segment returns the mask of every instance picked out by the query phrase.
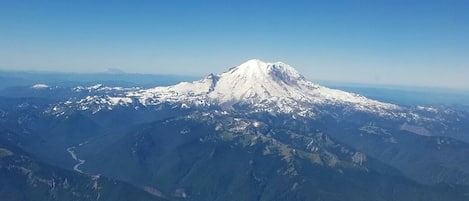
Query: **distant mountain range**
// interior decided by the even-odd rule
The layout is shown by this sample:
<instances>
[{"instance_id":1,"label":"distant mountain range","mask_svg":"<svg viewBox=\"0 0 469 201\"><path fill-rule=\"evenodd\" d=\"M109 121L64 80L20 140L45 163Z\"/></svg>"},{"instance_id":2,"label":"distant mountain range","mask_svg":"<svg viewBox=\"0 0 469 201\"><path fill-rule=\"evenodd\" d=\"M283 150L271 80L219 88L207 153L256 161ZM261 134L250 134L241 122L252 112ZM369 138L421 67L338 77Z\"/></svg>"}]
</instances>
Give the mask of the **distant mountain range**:
<instances>
[{"instance_id":1,"label":"distant mountain range","mask_svg":"<svg viewBox=\"0 0 469 201\"><path fill-rule=\"evenodd\" d=\"M466 159L469 154L469 112L456 107L441 105L404 105L374 100L361 95L321 86L307 80L292 67L282 62L268 63L258 60L250 60L219 75L211 74L200 80L167 86L150 87L92 85L68 87L36 83L15 92L6 90L7 97L0 97L0 124L6 131L1 136L0 157L2 171L7 171L0 179L17 180L24 183L10 188L1 185L0 192L11 192L12 200L19 200L19 188L26 188L30 194L46 200L76 200L75 191L97 200L96 189L89 188L95 180L93 175L103 175L103 189L115 189L116 194L131 194L137 200L153 199L176 200L370 200L469 200L469 164ZM57 197L50 185L41 186L27 185L28 175L10 177L9 167L28 168L30 164L38 164L46 172L55 172L56 177L39 177L63 183L65 178L72 177L80 178L78 187L60 189L66 197ZM13 158L19 155L18 149L26 159L21 164ZM114 187L106 182L111 180L121 187ZM35 192L50 192L39 195Z\"/></svg>"},{"instance_id":2,"label":"distant mountain range","mask_svg":"<svg viewBox=\"0 0 469 201\"><path fill-rule=\"evenodd\" d=\"M384 103L366 98L357 94L350 93L321 86L308 81L293 68L281 62L273 63L266 63L259 60L250 60L219 75L211 74L201 80L190 82L184 82L168 87L158 87L149 89L121 90L122 93L112 96L95 95L86 97L75 102L68 102L64 105L74 105L79 104L82 109L94 108L98 110L120 106L138 105L145 106L154 106L167 103L177 105L181 107L217 107L225 111L235 110L235 108L244 105L257 112L261 111L289 113L305 116L305 115L314 116L314 106L321 105L333 105L350 107L356 110L365 111L385 115L394 115L393 111L399 111L399 107L395 105Z\"/></svg>"}]
</instances>

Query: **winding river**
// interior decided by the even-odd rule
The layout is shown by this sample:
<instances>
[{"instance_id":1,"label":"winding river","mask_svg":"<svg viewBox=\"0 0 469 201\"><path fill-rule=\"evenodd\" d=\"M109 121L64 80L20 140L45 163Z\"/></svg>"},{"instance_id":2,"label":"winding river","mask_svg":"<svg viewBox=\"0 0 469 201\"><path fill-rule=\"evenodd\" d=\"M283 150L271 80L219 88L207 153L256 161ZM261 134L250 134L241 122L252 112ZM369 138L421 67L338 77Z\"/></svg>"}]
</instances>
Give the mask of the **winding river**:
<instances>
[{"instance_id":1,"label":"winding river","mask_svg":"<svg viewBox=\"0 0 469 201\"><path fill-rule=\"evenodd\" d=\"M75 148L77 147L73 146L66 149L66 150L77 163L77 164L74 165L73 170L76 170L74 171L81 173L85 173L80 169L78 168L86 162L86 161L82 159L78 158L75 152ZM83 144L78 145L80 146Z\"/></svg>"}]
</instances>

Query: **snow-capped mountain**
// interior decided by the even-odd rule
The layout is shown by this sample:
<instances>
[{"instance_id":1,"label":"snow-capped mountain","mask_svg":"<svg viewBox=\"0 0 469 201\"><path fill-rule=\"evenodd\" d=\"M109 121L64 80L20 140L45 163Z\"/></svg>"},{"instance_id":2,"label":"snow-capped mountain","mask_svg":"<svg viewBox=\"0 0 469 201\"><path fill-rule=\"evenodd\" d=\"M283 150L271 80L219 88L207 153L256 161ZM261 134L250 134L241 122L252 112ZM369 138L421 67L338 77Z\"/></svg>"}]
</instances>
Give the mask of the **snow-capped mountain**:
<instances>
[{"instance_id":1,"label":"snow-capped mountain","mask_svg":"<svg viewBox=\"0 0 469 201\"><path fill-rule=\"evenodd\" d=\"M111 109L117 106L149 107L167 103L185 108L196 107L218 107L223 110L229 111L238 106L246 106L255 111L295 113L301 116L313 116L315 106L326 105L343 106L355 110L380 114L385 114L398 109L398 106L369 99L357 94L342 91L321 86L307 80L292 67L282 62L268 63L255 59L250 60L219 75L211 74L200 80L192 82L184 82L171 86L131 90L119 95L90 96L80 100L68 101L61 106L68 107L78 104L82 111L91 108L98 111L102 109Z\"/></svg>"}]
</instances>

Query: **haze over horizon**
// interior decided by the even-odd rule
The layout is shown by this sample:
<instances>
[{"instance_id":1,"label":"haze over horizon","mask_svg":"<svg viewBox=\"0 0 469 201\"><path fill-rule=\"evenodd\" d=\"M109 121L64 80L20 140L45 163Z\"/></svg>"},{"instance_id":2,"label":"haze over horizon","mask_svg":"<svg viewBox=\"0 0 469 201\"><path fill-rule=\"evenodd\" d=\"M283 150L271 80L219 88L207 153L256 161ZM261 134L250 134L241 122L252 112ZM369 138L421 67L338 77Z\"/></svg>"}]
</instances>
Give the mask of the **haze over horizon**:
<instances>
[{"instance_id":1,"label":"haze over horizon","mask_svg":"<svg viewBox=\"0 0 469 201\"><path fill-rule=\"evenodd\" d=\"M61 1L31 2L4 1L0 3L0 70L23 70L77 72L102 72L108 69L118 69L131 73L171 74L202 76L211 73L221 73L250 59L260 59L267 62L281 61L291 65L310 80L325 80L346 82L469 89L469 37L469 1L394 1L390 2L362 1L354 3L344 1L318 2L301 1L297 2L273 1L203 1L199 2L185 1L143 1L135 3L82 1L75 3Z\"/></svg>"}]
</instances>

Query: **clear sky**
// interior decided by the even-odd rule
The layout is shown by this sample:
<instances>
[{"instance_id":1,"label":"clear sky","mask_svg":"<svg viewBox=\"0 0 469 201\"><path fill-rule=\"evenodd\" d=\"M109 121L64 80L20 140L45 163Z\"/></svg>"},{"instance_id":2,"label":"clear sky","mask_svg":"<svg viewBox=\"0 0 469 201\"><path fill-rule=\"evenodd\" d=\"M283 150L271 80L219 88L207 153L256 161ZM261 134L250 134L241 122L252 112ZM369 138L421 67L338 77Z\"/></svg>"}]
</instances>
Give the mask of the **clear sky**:
<instances>
[{"instance_id":1,"label":"clear sky","mask_svg":"<svg viewBox=\"0 0 469 201\"><path fill-rule=\"evenodd\" d=\"M79 72L99 72L109 68L119 68L126 72L139 73L197 75L202 76L211 72L220 73L249 59L256 58L266 61L282 61L291 65L311 80L327 80L351 82L445 87L469 89L469 0L412 1L408 0L351 0L347 1L327 0L323 1L265 0L204 0L180 1L176 0L132 1L70 1L62 0L26 1L5 0L0 2L0 69L19 70L37 70Z\"/></svg>"}]
</instances>

